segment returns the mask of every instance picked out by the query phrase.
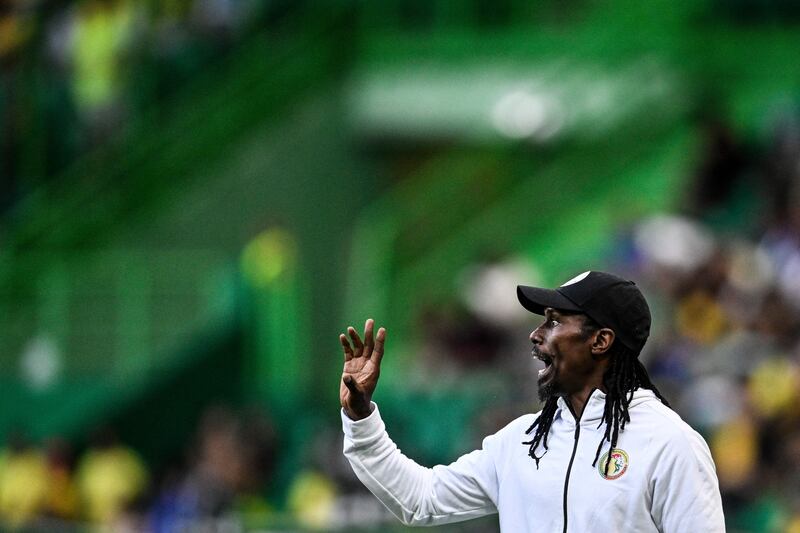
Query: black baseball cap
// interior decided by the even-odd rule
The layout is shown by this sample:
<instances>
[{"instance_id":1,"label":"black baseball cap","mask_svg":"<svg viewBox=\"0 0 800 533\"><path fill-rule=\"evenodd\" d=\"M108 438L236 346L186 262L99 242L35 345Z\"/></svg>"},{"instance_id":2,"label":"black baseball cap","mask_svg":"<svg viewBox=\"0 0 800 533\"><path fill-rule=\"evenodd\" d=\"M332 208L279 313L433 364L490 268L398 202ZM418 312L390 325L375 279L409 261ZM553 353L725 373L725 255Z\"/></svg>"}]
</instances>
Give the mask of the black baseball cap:
<instances>
[{"instance_id":1,"label":"black baseball cap","mask_svg":"<svg viewBox=\"0 0 800 533\"><path fill-rule=\"evenodd\" d=\"M647 302L635 283L612 274L596 271L587 271L571 279L556 289L539 288L519 285L517 289L517 295L521 305L534 314L543 315L546 308L586 314L601 326L611 328L621 343L638 354L644 346L650 332L651 316Z\"/></svg>"}]
</instances>

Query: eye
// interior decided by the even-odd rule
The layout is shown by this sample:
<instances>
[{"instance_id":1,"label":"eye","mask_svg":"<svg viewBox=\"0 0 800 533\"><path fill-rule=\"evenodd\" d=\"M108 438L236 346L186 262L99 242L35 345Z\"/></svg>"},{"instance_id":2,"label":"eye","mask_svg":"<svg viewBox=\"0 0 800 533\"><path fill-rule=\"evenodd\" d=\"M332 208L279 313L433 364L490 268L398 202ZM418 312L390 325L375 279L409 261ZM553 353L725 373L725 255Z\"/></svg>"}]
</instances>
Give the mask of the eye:
<instances>
[{"instance_id":1,"label":"eye","mask_svg":"<svg viewBox=\"0 0 800 533\"><path fill-rule=\"evenodd\" d=\"M549 321L549 325L552 327L554 327L560 324L560 322L556 319L550 319Z\"/></svg>"}]
</instances>

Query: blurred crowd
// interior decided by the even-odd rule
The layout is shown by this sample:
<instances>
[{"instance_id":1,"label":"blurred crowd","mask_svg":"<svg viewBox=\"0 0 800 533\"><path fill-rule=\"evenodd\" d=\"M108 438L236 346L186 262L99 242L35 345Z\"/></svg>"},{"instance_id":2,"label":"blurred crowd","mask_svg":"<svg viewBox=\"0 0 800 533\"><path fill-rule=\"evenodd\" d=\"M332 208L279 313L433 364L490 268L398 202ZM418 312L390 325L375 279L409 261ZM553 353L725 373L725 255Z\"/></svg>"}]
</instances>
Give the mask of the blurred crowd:
<instances>
[{"instance_id":1,"label":"blurred crowd","mask_svg":"<svg viewBox=\"0 0 800 533\"><path fill-rule=\"evenodd\" d=\"M215 406L206 410L199 423L195 438L188 444L185 456L154 472L136 450L124 444L110 427L102 427L96 430L82 453L76 454L73 445L66 439L55 437L49 439L41 446L32 445L20 431L9 437L0 457L0 526L3 530L26 531L98 531L172 533L195 531L245 530L247 520L263 524L274 510L263 495L274 468L276 439L272 426L263 413L235 411L225 407ZM229 529L219 529L226 523Z\"/></svg>"},{"instance_id":2,"label":"blurred crowd","mask_svg":"<svg viewBox=\"0 0 800 533\"><path fill-rule=\"evenodd\" d=\"M720 119L706 122L704 148L684 214L652 217L637 223L620 255L630 272L646 283L658 300L658 332L650 344L646 359L654 378L682 416L706 436L716 462L728 520L733 529L748 531L800 531L800 288L800 122L795 110L788 110L769 122L764 143L747 143Z\"/></svg>"},{"instance_id":3,"label":"blurred crowd","mask_svg":"<svg viewBox=\"0 0 800 533\"><path fill-rule=\"evenodd\" d=\"M671 400L675 409L707 438L716 463L729 523L745 531L800 531L800 409L800 334L797 293L800 280L785 277L792 254L798 254L797 238L787 233L775 241L773 231L766 231L759 241L721 237L697 220L662 215L642 222L636 229L633 240L639 255L639 275L658 296L660 322L657 335L652 340L645 358L654 380Z\"/></svg>"},{"instance_id":4,"label":"blurred crowd","mask_svg":"<svg viewBox=\"0 0 800 533\"><path fill-rule=\"evenodd\" d=\"M259 0L180 0L158 1L112 0L7 0L0 3L0 170L3 177L0 193L0 210L7 208L15 199L63 169L79 155L121 136L138 113L159 111L159 104L192 78L222 58L228 50L261 26L275 24L290 10L289 2Z\"/></svg>"}]
</instances>

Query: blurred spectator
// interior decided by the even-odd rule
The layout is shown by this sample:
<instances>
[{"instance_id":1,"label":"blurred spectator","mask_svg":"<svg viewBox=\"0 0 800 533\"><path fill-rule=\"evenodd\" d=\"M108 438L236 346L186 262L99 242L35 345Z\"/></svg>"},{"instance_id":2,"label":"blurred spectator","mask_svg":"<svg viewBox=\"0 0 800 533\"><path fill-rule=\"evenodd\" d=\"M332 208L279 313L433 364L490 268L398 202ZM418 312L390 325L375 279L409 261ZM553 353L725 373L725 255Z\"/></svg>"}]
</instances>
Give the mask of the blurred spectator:
<instances>
[{"instance_id":1,"label":"blurred spectator","mask_svg":"<svg viewBox=\"0 0 800 533\"><path fill-rule=\"evenodd\" d=\"M126 54L134 43L136 36L136 15L135 4L128 0L84 0L79 5L74 21L72 50L73 72L73 91L78 109L88 129L90 142L94 144L111 135L122 120L126 109L123 99L123 82Z\"/></svg>"},{"instance_id":2,"label":"blurred spectator","mask_svg":"<svg viewBox=\"0 0 800 533\"><path fill-rule=\"evenodd\" d=\"M288 509L302 527L314 530L324 530L331 524L335 517L338 492L336 486L329 477L318 471L310 469L306 469L297 474L290 487L287 498L287 505Z\"/></svg>"},{"instance_id":3,"label":"blurred spectator","mask_svg":"<svg viewBox=\"0 0 800 533\"><path fill-rule=\"evenodd\" d=\"M191 17L194 25L201 34L208 36L210 40L223 44L229 44L255 6L253 0L193 0Z\"/></svg>"},{"instance_id":4,"label":"blurred spectator","mask_svg":"<svg viewBox=\"0 0 800 533\"><path fill-rule=\"evenodd\" d=\"M768 205L768 216L765 221L769 230L774 231L786 230L797 235L799 227L791 227L792 212L796 210L800 187L800 112L795 105L781 107L777 117L770 126L771 130L765 155L763 178Z\"/></svg>"},{"instance_id":5,"label":"blurred spectator","mask_svg":"<svg viewBox=\"0 0 800 533\"><path fill-rule=\"evenodd\" d=\"M270 425L263 415L252 413L244 417L238 415L228 408L216 406L207 410L201 420L189 469L183 478L167 485L158 497L151 514L150 527L157 532L169 533L194 531L197 524L212 520L221 520L234 514L245 521L254 514L262 518L270 514L271 509L260 494L273 466L275 438Z\"/></svg>"},{"instance_id":6,"label":"blurred spectator","mask_svg":"<svg viewBox=\"0 0 800 533\"><path fill-rule=\"evenodd\" d=\"M746 416L742 416L720 425L714 433L710 446L716 464L721 490L727 494L734 492L741 491L742 495L746 495L754 476L757 474L759 453L757 433L757 429L752 419Z\"/></svg>"},{"instance_id":7,"label":"blurred spectator","mask_svg":"<svg viewBox=\"0 0 800 533\"><path fill-rule=\"evenodd\" d=\"M48 470L48 490L47 499L44 509L44 515L64 520L74 520L80 517L80 504L78 491L73 474L73 451L68 441L59 437L54 437L48 440L45 451Z\"/></svg>"},{"instance_id":8,"label":"blurred spectator","mask_svg":"<svg viewBox=\"0 0 800 533\"><path fill-rule=\"evenodd\" d=\"M302 527L313 530L345 530L352 527L367 528L385 523L394 519L378 500L373 497L359 481L341 452L341 431L338 427L323 425L315 434L306 452L310 454L303 462L304 466L294 477L287 491L287 509L293 518Z\"/></svg>"},{"instance_id":9,"label":"blurred spectator","mask_svg":"<svg viewBox=\"0 0 800 533\"><path fill-rule=\"evenodd\" d=\"M5 67L7 61L11 61L30 36L31 30L30 11L24 9L23 2L7 0L0 5L0 56Z\"/></svg>"},{"instance_id":10,"label":"blurred spectator","mask_svg":"<svg viewBox=\"0 0 800 533\"><path fill-rule=\"evenodd\" d=\"M452 365L460 373L468 372L483 368L491 367L501 353L501 332L494 326L474 314L459 303L455 303L452 307L440 310L437 317L436 311L431 309L425 316L424 321L429 329L429 341L433 343L440 343L440 348L430 351L431 357L441 358L445 364Z\"/></svg>"},{"instance_id":11,"label":"blurred spectator","mask_svg":"<svg viewBox=\"0 0 800 533\"><path fill-rule=\"evenodd\" d=\"M91 445L79 462L77 476L77 483L81 501L84 507L86 517L93 522L104 524L112 524L118 519L145 494L148 484L149 475L145 464L135 451L119 442L112 428L105 427L96 431Z\"/></svg>"},{"instance_id":12,"label":"blurred spectator","mask_svg":"<svg viewBox=\"0 0 800 533\"><path fill-rule=\"evenodd\" d=\"M729 227L743 222L741 213L735 212L741 196L752 197L747 190L755 187L754 181L749 180L752 163L752 157L748 148L739 137L730 123L720 113L708 112L701 117L700 124L702 139L700 161L695 171L690 201L690 213L706 222L713 223L721 223ZM739 231L747 228L739 225Z\"/></svg>"},{"instance_id":13,"label":"blurred spectator","mask_svg":"<svg viewBox=\"0 0 800 533\"><path fill-rule=\"evenodd\" d=\"M47 463L43 454L29 443L27 439L22 433L17 431L10 436L6 448L0 457L0 517L13 529L17 529L31 522L45 509L48 496L48 476Z\"/></svg>"}]
</instances>

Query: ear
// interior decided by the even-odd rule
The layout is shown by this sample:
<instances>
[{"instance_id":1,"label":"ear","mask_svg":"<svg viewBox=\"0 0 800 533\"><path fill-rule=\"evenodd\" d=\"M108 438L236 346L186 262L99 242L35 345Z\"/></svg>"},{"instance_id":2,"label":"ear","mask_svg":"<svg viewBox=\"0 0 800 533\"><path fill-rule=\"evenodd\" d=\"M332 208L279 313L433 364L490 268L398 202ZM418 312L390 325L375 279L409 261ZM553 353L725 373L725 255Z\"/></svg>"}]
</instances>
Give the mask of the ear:
<instances>
[{"instance_id":1,"label":"ear","mask_svg":"<svg viewBox=\"0 0 800 533\"><path fill-rule=\"evenodd\" d=\"M592 344L592 355L605 355L613 343L615 338L615 334L613 330L608 328L602 328L595 332Z\"/></svg>"}]
</instances>

